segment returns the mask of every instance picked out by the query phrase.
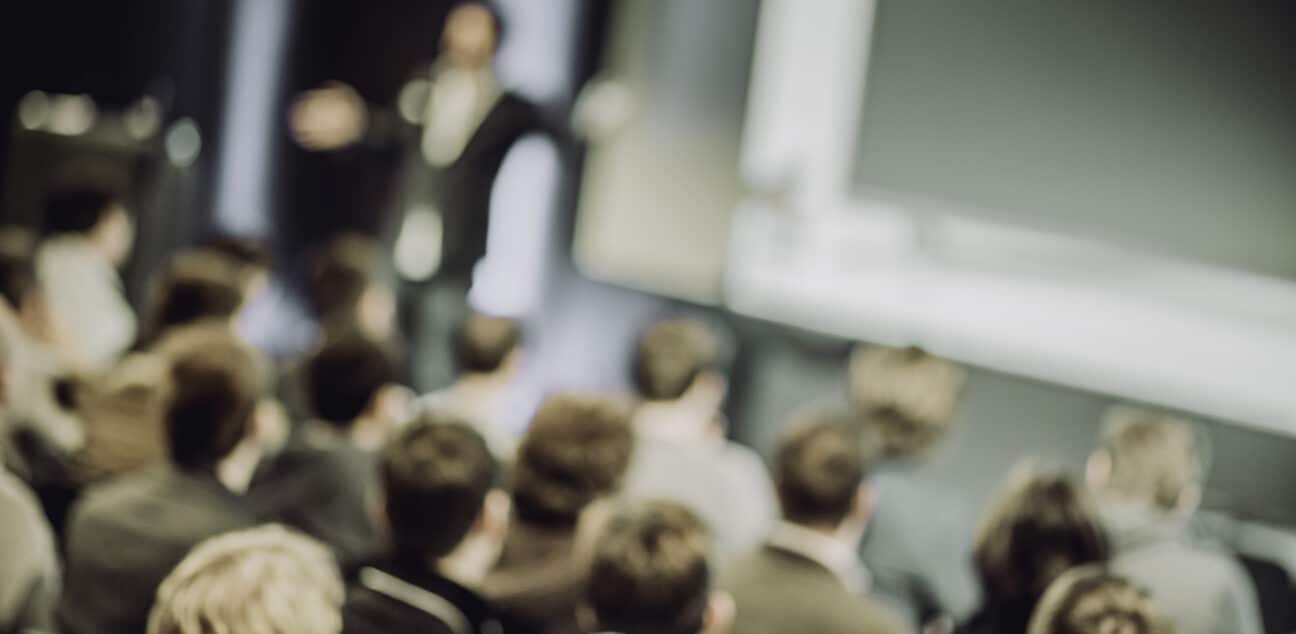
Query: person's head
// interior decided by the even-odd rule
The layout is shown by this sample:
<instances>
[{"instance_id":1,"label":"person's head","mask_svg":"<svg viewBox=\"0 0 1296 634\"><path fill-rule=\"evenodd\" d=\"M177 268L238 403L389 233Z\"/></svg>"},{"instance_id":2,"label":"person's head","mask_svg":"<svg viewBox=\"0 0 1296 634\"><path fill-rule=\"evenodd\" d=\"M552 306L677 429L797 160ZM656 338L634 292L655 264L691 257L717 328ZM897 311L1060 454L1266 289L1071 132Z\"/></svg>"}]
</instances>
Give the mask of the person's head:
<instances>
[{"instance_id":1,"label":"person's head","mask_svg":"<svg viewBox=\"0 0 1296 634\"><path fill-rule=\"evenodd\" d=\"M342 630L341 608L344 598L343 583L332 556L325 547L305 536L273 524L213 537L195 547L160 584L148 623L148 634L208 634L214 632L276 633L307 632L314 634L333 634Z\"/></svg>"},{"instance_id":2,"label":"person's head","mask_svg":"<svg viewBox=\"0 0 1296 634\"><path fill-rule=\"evenodd\" d=\"M717 406L723 397L724 385L716 368L719 351L718 342L706 324L698 320L686 318L662 320L649 327L639 339L631 376L641 397L649 401L677 401L693 396L701 397Z\"/></svg>"},{"instance_id":3,"label":"person's head","mask_svg":"<svg viewBox=\"0 0 1296 634\"><path fill-rule=\"evenodd\" d=\"M1127 580L1095 566L1086 566L1071 570L1053 582L1041 600L1030 622L1027 634L1172 634L1173 628L1166 616L1147 594Z\"/></svg>"},{"instance_id":4,"label":"person's head","mask_svg":"<svg viewBox=\"0 0 1296 634\"><path fill-rule=\"evenodd\" d=\"M514 372L519 364L521 340L521 328L515 320L474 313L463 320L454 333L452 348L456 370L461 375L508 375Z\"/></svg>"},{"instance_id":5,"label":"person's head","mask_svg":"<svg viewBox=\"0 0 1296 634\"><path fill-rule=\"evenodd\" d=\"M1105 561L1109 554L1109 547L1093 506L1084 489L1062 472L1045 470L1027 463L1017 469L984 514L977 529L973 554L974 564L986 595L986 604L1006 619L1018 619L1023 626L1037 600L1053 580L1071 567Z\"/></svg>"},{"instance_id":6,"label":"person's head","mask_svg":"<svg viewBox=\"0 0 1296 634\"><path fill-rule=\"evenodd\" d=\"M499 468L482 437L464 421L444 412L427 412L408 426L386 446L381 457L381 475L385 494L384 515L397 557L431 566L449 556L474 534L496 542L502 541L507 523L507 499L500 505L492 499Z\"/></svg>"},{"instance_id":7,"label":"person's head","mask_svg":"<svg viewBox=\"0 0 1296 634\"><path fill-rule=\"evenodd\" d=\"M172 462L181 468L215 472L239 448L255 444L258 431L256 417L262 389L261 367L254 351L235 337L229 329L208 325L198 325L174 331L160 343L159 351L170 367L170 388L164 416L169 453Z\"/></svg>"},{"instance_id":8,"label":"person's head","mask_svg":"<svg viewBox=\"0 0 1296 634\"><path fill-rule=\"evenodd\" d=\"M328 341L309 361L306 369L308 390L314 412L319 419L342 428L347 428L363 417L382 419L388 416L383 407L385 390L392 388L398 381L397 368L383 347L357 332L353 332Z\"/></svg>"},{"instance_id":9,"label":"person's head","mask_svg":"<svg viewBox=\"0 0 1296 634\"><path fill-rule=\"evenodd\" d=\"M447 17L441 40L443 51L451 62L459 66L470 68L482 68L490 64L502 38L502 21L500 15L490 6L483 2L467 0L459 3L452 7Z\"/></svg>"},{"instance_id":10,"label":"person's head","mask_svg":"<svg viewBox=\"0 0 1296 634\"><path fill-rule=\"evenodd\" d=\"M574 527L582 512L592 501L619 491L629 463L634 441L627 409L609 397L594 395L559 394L548 398L541 404L517 450L511 476L514 505L517 516L522 521L549 526Z\"/></svg>"},{"instance_id":11,"label":"person's head","mask_svg":"<svg viewBox=\"0 0 1296 634\"><path fill-rule=\"evenodd\" d=\"M76 181L57 187L48 195L45 203L44 232L47 236L75 234L85 237L114 265L121 265L129 255L134 239L134 226L130 214L111 188L101 183L87 179Z\"/></svg>"},{"instance_id":12,"label":"person's head","mask_svg":"<svg viewBox=\"0 0 1296 634\"><path fill-rule=\"evenodd\" d=\"M270 258L264 247L258 241L232 236L217 236L204 241L200 248L223 258L233 267L240 285L246 298L251 298L265 285L270 266Z\"/></svg>"},{"instance_id":13,"label":"person's head","mask_svg":"<svg viewBox=\"0 0 1296 634\"><path fill-rule=\"evenodd\" d=\"M949 428L958 396L965 381L965 373L952 363L929 354L918 348L894 348L860 344L851 354L848 371L848 386L851 403L865 422L875 428L884 454L892 456L910 456L923 453L941 439Z\"/></svg>"},{"instance_id":14,"label":"person's head","mask_svg":"<svg viewBox=\"0 0 1296 634\"><path fill-rule=\"evenodd\" d=\"M309 295L316 316L326 331L337 332L358 329L375 340L387 340L394 329L395 307L391 291L378 282L376 273L379 251L373 240L357 234L346 234L333 239L315 259L310 271Z\"/></svg>"},{"instance_id":15,"label":"person's head","mask_svg":"<svg viewBox=\"0 0 1296 634\"><path fill-rule=\"evenodd\" d=\"M155 282L152 305L147 311L146 340L153 341L175 328L206 322L218 322L230 326L244 304L245 295L236 271L225 258L209 252L197 250L179 253L173 259Z\"/></svg>"},{"instance_id":16,"label":"person's head","mask_svg":"<svg viewBox=\"0 0 1296 634\"><path fill-rule=\"evenodd\" d=\"M847 528L853 533L861 533L867 520L870 505L865 480L866 474L865 449L859 433L845 417L823 412L809 415L795 422L778 447L774 462L774 479L784 518L789 522L830 532Z\"/></svg>"},{"instance_id":17,"label":"person's head","mask_svg":"<svg viewBox=\"0 0 1296 634\"><path fill-rule=\"evenodd\" d=\"M702 521L687 508L671 502L645 501L618 512L605 523L595 542L586 593L589 617L600 629L631 634L689 634L726 632L733 619L733 599L712 589L709 537Z\"/></svg>"},{"instance_id":18,"label":"person's head","mask_svg":"<svg viewBox=\"0 0 1296 634\"><path fill-rule=\"evenodd\" d=\"M1192 512L1200 500L1202 487L1208 471L1210 447L1204 433L1193 423L1161 412L1129 406L1118 406L1111 409L1105 418L1099 449L1091 456L1088 467L1089 483L1098 491L1169 512Z\"/></svg>"}]
</instances>

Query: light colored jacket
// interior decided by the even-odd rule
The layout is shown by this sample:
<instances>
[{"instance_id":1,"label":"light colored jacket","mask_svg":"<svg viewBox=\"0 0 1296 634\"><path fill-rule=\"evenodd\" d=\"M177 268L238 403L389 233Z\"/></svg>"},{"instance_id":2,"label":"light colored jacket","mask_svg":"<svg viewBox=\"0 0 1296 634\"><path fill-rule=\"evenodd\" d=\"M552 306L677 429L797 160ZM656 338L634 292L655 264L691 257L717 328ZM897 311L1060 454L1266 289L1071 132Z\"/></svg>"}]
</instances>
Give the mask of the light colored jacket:
<instances>
[{"instance_id":1,"label":"light colored jacket","mask_svg":"<svg viewBox=\"0 0 1296 634\"><path fill-rule=\"evenodd\" d=\"M52 533L37 501L23 483L0 469L0 632L54 632L54 614L60 591L60 576Z\"/></svg>"},{"instance_id":2,"label":"light colored jacket","mask_svg":"<svg viewBox=\"0 0 1296 634\"><path fill-rule=\"evenodd\" d=\"M52 237L42 245L36 256L36 271L51 315L59 334L70 350L81 356L84 362L97 369L108 369L133 343L137 333L137 319L123 292L121 278L110 262L96 251L85 238L74 235Z\"/></svg>"},{"instance_id":3,"label":"light colored jacket","mask_svg":"<svg viewBox=\"0 0 1296 634\"><path fill-rule=\"evenodd\" d=\"M1176 634L1261 634L1263 630L1255 589L1245 571L1235 558L1221 549L1192 540L1185 518L1161 512L1145 506L1117 500L1104 500L1100 513L1113 545L1112 569L1146 590L1174 622Z\"/></svg>"}]
</instances>

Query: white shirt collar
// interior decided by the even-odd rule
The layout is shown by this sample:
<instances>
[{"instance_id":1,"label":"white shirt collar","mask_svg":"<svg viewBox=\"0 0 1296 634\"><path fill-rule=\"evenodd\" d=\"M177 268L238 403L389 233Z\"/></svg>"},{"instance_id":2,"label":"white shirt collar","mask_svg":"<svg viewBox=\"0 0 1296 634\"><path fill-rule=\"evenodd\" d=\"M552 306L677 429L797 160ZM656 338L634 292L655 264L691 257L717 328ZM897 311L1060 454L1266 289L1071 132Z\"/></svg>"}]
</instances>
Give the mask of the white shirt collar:
<instances>
[{"instance_id":1,"label":"white shirt collar","mask_svg":"<svg viewBox=\"0 0 1296 634\"><path fill-rule=\"evenodd\" d=\"M830 535L786 521L780 521L771 532L768 542L770 546L797 554L823 566L833 573L850 592L860 594L867 592L871 585L871 576L860 560L854 548L845 542Z\"/></svg>"}]
</instances>

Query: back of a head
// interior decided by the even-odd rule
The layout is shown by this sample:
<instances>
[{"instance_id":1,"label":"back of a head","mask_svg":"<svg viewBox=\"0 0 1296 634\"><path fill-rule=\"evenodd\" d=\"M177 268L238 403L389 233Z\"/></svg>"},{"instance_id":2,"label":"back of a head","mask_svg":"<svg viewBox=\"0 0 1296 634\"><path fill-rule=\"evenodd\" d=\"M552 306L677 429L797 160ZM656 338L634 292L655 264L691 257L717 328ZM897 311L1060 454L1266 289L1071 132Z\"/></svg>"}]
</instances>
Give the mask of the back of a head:
<instances>
[{"instance_id":1,"label":"back of a head","mask_svg":"<svg viewBox=\"0 0 1296 634\"><path fill-rule=\"evenodd\" d=\"M633 378L640 395L647 400L675 400L684 395L694 383L698 376L716 364L718 353L718 344L706 324L693 319L682 318L661 321L652 326L640 337L633 369Z\"/></svg>"},{"instance_id":2,"label":"back of a head","mask_svg":"<svg viewBox=\"0 0 1296 634\"><path fill-rule=\"evenodd\" d=\"M845 418L826 413L816 413L797 422L777 448L774 467L776 488L785 519L796 524L837 527L851 512L860 487L866 475L865 452L860 436Z\"/></svg>"},{"instance_id":3,"label":"back of a head","mask_svg":"<svg viewBox=\"0 0 1296 634\"><path fill-rule=\"evenodd\" d=\"M537 524L566 527L573 526L588 503L619 490L629 465L634 439L627 409L607 396L560 394L548 398L540 407L518 449L512 475L512 491L515 510L520 520Z\"/></svg>"},{"instance_id":4,"label":"back of a head","mask_svg":"<svg viewBox=\"0 0 1296 634\"><path fill-rule=\"evenodd\" d=\"M49 236L64 234L87 234L98 226L103 218L114 209L117 198L115 193L107 183L95 178L79 177L59 186L48 194L45 203L43 230L44 235Z\"/></svg>"},{"instance_id":5,"label":"back of a head","mask_svg":"<svg viewBox=\"0 0 1296 634\"><path fill-rule=\"evenodd\" d=\"M454 335L453 349L455 365L459 374L485 374L494 373L502 367L510 355L521 344L521 331L515 320L478 314L473 314L466 318L459 326Z\"/></svg>"},{"instance_id":6,"label":"back of a head","mask_svg":"<svg viewBox=\"0 0 1296 634\"><path fill-rule=\"evenodd\" d=\"M251 430L251 419L261 393L261 366L253 350L241 342L226 328L209 325L199 325L173 331L159 346L159 351L170 364L170 392L165 410L165 419L170 453L173 463L185 468L211 469L232 452Z\"/></svg>"},{"instance_id":7,"label":"back of a head","mask_svg":"<svg viewBox=\"0 0 1296 634\"><path fill-rule=\"evenodd\" d=\"M1109 547L1092 503L1083 488L1063 472L1046 470L1027 464L1017 469L984 514L978 527L973 553L974 563L985 591L987 606L1000 606L1006 615L1014 609L1029 610L1052 581L1066 570L1079 565L1105 561L1109 553ZM1027 611L1016 615L1024 620L1030 615Z\"/></svg>"},{"instance_id":8,"label":"back of a head","mask_svg":"<svg viewBox=\"0 0 1296 634\"><path fill-rule=\"evenodd\" d=\"M848 371L849 395L854 407L867 422L875 427L885 454L899 456L918 454L929 448L943 437L950 425L957 400L966 379L965 372L950 362L931 355L916 347L900 348L861 345L852 352Z\"/></svg>"},{"instance_id":9,"label":"back of a head","mask_svg":"<svg viewBox=\"0 0 1296 634\"><path fill-rule=\"evenodd\" d=\"M171 329L211 320L227 322L235 317L245 300L238 272L226 259L214 253L198 250L179 253L157 281L154 291L154 304L148 312L148 329L150 339L155 339Z\"/></svg>"},{"instance_id":10,"label":"back of a head","mask_svg":"<svg viewBox=\"0 0 1296 634\"><path fill-rule=\"evenodd\" d=\"M1072 570L1058 578L1049 588L1041 600L1030 622L1028 634L1172 634L1174 627L1146 593L1138 589L1127 580L1113 575L1098 567L1087 566Z\"/></svg>"},{"instance_id":11,"label":"back of a head","mask_svg":"<svg viewBox=\"0 0 1296 634\"><path fill-rule=\"evenodd\" d=\"M709 546L707 532L701 520L685 507L671 502L643 502L617 514L608 521L596 541L587 589L587 598L602 629L627 634L695 634L703 630L710 590Z\"/></svg>"},{"instance_id":12,"label":"back of a head","mask_svg":"<svg viewBox=\"0 0 1296 634\"><path fill-rule=\"evenodd\" d=\"M396 383L398 373L395 364L383 347L357 332L352 332L329 341L308 361L307 372L308 389L315 415L320 419L339 426L348 426L368 410L374 399L384 387Z\"/></svg>"},{"instance_id":13,"label":"back of a head","mask_svg":"<svg viewBox=\"0 0 1296 634\"><path fill-rule=\"evenodd\" d=\"M251 634L332 634L341 631L341 608L344 597L343 584L331 555L323 546L302 535L272 525L221 535L196 546L160 585L148 625L148 634L210 634L216 632Z\"/></svg>"},{"instance_id":14,"label":"back of a head","mask_svg":"<svg viewBox=\"0 0 1296 634\"><path fill-rule=\"evenodd\" d=\"M1110 461L1110 472L1104 487L1108 492L1166 510L1178 508L1185 490L1202 485L1208 470L1209 448L1204 436L1193 423L1156 411L1126 406L1119 406L1111 409L1105 418L1101 444L1102 451Z\"/></svg>"},{"instance_id":15,"label":"back of a head","mask_svg":"<svg viewBox=\"0 0 1296 634\"><path fill-rule=\"evenodd\" d=\"M370 239L356 234L346 234L336 238L327 245L316 258L311 268L309 290L311 302L321 322L332 323L353 321L365 293L373 282L375 265L378 255L377 245Z\"/></svg>"},{"instance_id":16,"label":"back of a head","mask_svg":"<svg viewBox=\"0 0 1296 634\"><path fill-rule=\"evenodd\" d=\"M383 451L381 469L386 499L385 507L397 556L424 562L447 555L464 539L480 514L487 495L495 484L498 468L482 437L464 421L440 412L428 412L405 428Z\"/></svg>"}]
</instances>

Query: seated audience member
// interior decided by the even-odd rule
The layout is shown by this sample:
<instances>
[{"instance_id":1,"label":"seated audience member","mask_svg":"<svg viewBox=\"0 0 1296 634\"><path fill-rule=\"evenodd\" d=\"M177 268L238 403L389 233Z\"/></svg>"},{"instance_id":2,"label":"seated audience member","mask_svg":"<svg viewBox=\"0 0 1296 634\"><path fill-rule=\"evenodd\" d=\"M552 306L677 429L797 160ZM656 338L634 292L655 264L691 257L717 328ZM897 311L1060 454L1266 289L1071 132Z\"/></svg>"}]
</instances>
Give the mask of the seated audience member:
<instances>
[{"instance_id":1,"label":"seated audience member","mask_svg":"<svg viewBox=\"0 0 1296 634\"><path fill-rule=\"evenodd\" d=\"M246 300L244 281L237 266L223 255L201 250L194 250L178 253L155 282L154 297L145 317L143 344L151 343L172 329L207 321L218 322L233 329L234 321Z\"/></svg>"},{"instance_id":2,"label":"seated audience member","mask_svg":"<svg viewBox=\"0 0 1296 634\"><path fill-rule=\"evenodd\" d=\"M760 458L749 448L726 440L720 410L727 388L725 379L715 368L718 345L704 323L687 319L660 321L642 334L634 367L634 378L642 398L633 421L638 438L624 492L631 497L675 500L701 515L711 530L719 556L728 556L758 545L776 520L777 507L768 472Z\"/></svg>"},{"instance_id":3,"label":"seated audience member","mask_svg":"<svg viewBox=\"0 0 1296 634\"><path fill-rule=\"evenodd\" d=\"M214 632L252 634L337 634L342 628L341 609L344 598L343 582L328 551L310 539L273 524L212 537L194 548L162 582L149 619L148 634L209 634Z\"/></svg>"},{"instance_id":4,"label":"seated audience member","mask_svg":"<svg viewBox=\"0 0 1296 634\"><path fill-rule=\"evenodd\" d=\"M867 596L867 575L857 557L856 546L869 518L870 494L865 482L866 470L862 439L846 422L828 415L815 415L797 423L776 452L775 480L784 518L774 529L766 544L725 568L724 587L732 593L737 604L735 631L752 634L793 632L893 634L912 631L900 618Z\"/></svg>"},{"instance_id":5,"label":"seated audience member","mask_svg":"<svg viewBox=\"0 0 1296 634\"><path fill-rule=\"evenodd\" d=\"M1147 589L1167 610L1180 634L1256 634L1262 629L1255 589L1240 564L1224 551L1193 541L1186 524L1198 505L1207 472L1208 440L1192 423L1154 412L1131 407L1116 407L1107 415L1100 447L1089 461L1089 479L1099 498L1102 518L1114 548L1113 570Z\"/></svg>"},{"instance_id":6,"label":"seated audience member","mask_svg":"<svg viewBox=\"0 0 1296 634\"><path fill-rule=\"evenodd\" d=\"M1063 473L1040 470L1025 464L1016 471L985 513L977 530L974 561L984 592L982 607L961 630L969 634L1019 634L1024 632L1039 600L1052 581L1073 567L1106 561L1109 551L1096 511L1083 489Z\"/></svg>"},{"instance_id":7,"label":"seated audience member","mask_svg":"<svg viewBox=\"0 0 1296 634\"><path fill-rule=\"evenodd\" d=\"M266 459L250 487L249 498L261 517L294 526L330 546L345 569L378 555L383 544L373 520L377 494L377 455L397 421L390 395L396 384L396 369L383 349L358 333L334 339L311 358L306 367L307 382L316 418L297 428L281 451Z\"/></svg>"},{"instance_id":8,"label":"seated audience member","mask_svg":"<svg viewBox=\"0 0 1296 634\"><path fill-rule=\"evenodd\" d=\"M198 249L222 257L233 269L237 280L245 298L252 299L266 286L270 268L270 258L261 244L253 240L229 236L220 236L202 242Z\"/></svg>"},{"instance_id":9,"label":"seated audience member","mask_svg":"<svg viewBox=\"0 0 1296 634\"><path fill-rule=\"evenodd\" d=\"M499 562L484 583L485 592L532 632L558 634L575 631L577 610L587 570L576 553L578 525L586 508L594 501L614 494L621 486L634 443L627 410L607 399L593 396L559 395L550 398L541 406L519 448L511 476L514 516Z\"/></svg>"},{"instance_id":10,"label":"seated audience member","mask_svg":"<svg viewBox=\"0 0 1296 634\"><path fill-rule=\"evenodd\" d=\"M466 318L456 330L452 344L457 376L455 383L443 390L430 394L423 399L420 406L452 411L474 424L498 458L504 461L511 460L516 447L517 411L516 403L507 392L517 375L521 362L521 331L517 322L511 319L474 314Z\"/></svg>"},{"instance_id":11,"label":"seated audience member","mask_svg":"<svg viewBox=\"0 0 1296 634\"><path fill-rule=\"evenodd\" d=\"M498 468L483 439L469 425L452 417L426 413L389 444L383 452L381 471L385 497L383 513L393 547L390 561L360 570L344 608L344 632L357 634L407 632L466 634L521 631L510 627L497 609L475 590L498 557L508 522L508 500L504 493L494 489Z\"/></svg>"},{"instance_id":12,"label":"seated audience member","mask_svg":"<svg viewBox=\"0 0 1296 634\"><path fill-rule=\"evenodd\" d=\"M977 604L979 592L970 557L976 510L969 506L961 492L942 488L935 479L926 477L928 456L948 433L957 401L965 380L965 373L953 364L918 349L860 345L851 354L848 375L849 396L854 410L880 445L880 458L871 481L877 499L859 553L874 578L874 590L902 612L902 616L919 628L931 622L957 622L969 617Z\"/></svg>"},{"instance_id":13,"label":"seated audience member","mask_svg":"<svg viewBox=\"0 0 1296 634\"><path fill-rule=\"evenodd\" d=\"M126 475L90 489L72 511L67 538L67 587L58 612L63 631L70 634L143 632L158 584L194 545L211 536L249 526L255 522L242 497L260 457L258 413L259 384L256 355L223 328L197 327L173 334L168 356L170 385L165 414L166 442L170 463Z\"/></svg>"},{"instance_id":14,"label":"seated audience member","mask_svg":"<svg viewBox=\"0 0 1296 634\"><path fill-rule=\"evenodd\" d=\"M23 482L9 473L0 461L0 632L55 632L54 611L59 597L60 579L54 539L49 525L36 498ZM9 382L12 352L7 341L0 339L0 414L7 413L11 389Z\"/></svg>"},{"instance_id":15,"label":"seated audience member","mask_svg":"<svg viewBox=\"0 0 1296 634\"><path fill-rule=\"evenodd\" d=\"M45 238L36 256L36 270L51 316L67 357L91 369L102 370L108 367L135 342L137 325L135 315L124 295L118 270L130 254L134 237L133 221L114 193L101 185L79 183L57 189L48 196L45 209Z\"/></svg>"},{"instance_id":16,"label":"seated audience member","mask_svg":"<svg viewBox=\"0 0 1296 634\"><path fill-rule=\"evenodd\" d=\"M708 532L700 519L685 507L665 501L638 502L611 517L602 528L593 548L582 620L594 626L593 631L627 634L722 634L730 629L734 614L733 600L725 592L713 590Z\"/></svg>"},{"instance_id":17,"label":"seated audience member","mask_svg":"<svg viewBox=\"0 0 1296 634\"><path fill-rule=\"evenodd\" d=\"M1066 573L1052 583L1041 600L1030 622L1028 634L1170 634L1174 631L1167 619L1144 591L1137 588L1127 580L1095 567L1080 567Z\"/></svg>"},{"instance_id":18,"label":"seated audience member","mask_svg":"<svg viewBox=\"0 0 1296 634\"><path fill-rule=\"evenodd\" d=\"M380 255L377 245L370 239L359 235L347 234L338 237L328 244L316 260L310 272L310 299L318 320L322 341L326 341L333 336L358 330L375 341L386 342L394 335L395 317L395 300L392 291L379 283L376 268Z\"/></svg>"},{"instance_id":19,"label":"seated audience member","mask_svg":"<svg viewBox=\"0 0 1296 634\"><path fill-rule=\"evenodd\" d=\"M71 368L58 356L49 316L29 255L21 251L0 250L0 326L0 337L9 350L10 362L6 370L6 399L3 424L6 438L0 441L0 447L10 441L9 467L32 479L41 480L36 472L50 470L39 462L56 462L60 465L84 444L85 437L84 423L71 411L66 392L73 385Z\"/></svg>"}]
</instances>

